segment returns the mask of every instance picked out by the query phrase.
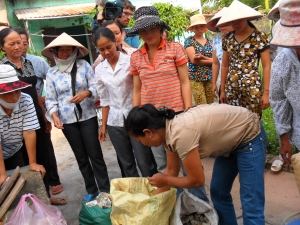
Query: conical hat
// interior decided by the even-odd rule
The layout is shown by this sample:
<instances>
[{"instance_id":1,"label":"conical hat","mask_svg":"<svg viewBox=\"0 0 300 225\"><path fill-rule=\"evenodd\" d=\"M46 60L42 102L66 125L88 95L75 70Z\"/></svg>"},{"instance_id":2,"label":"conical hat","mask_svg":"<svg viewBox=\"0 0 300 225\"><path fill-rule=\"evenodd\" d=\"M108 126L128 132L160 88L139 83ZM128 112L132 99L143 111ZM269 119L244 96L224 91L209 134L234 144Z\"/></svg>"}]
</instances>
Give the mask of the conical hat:
<instances>
[{"instance_id":1,"label":"conical hat","mask_svg":"<svg viewBox=\"0 0 300 225\"><path fill-rule=\"evenodd\" d=\"M268 18L271 20L272 20L276 21L280 19L279 4L281 0L279 0L273 7L269 12L268 14Z\"/></svg>"},{"instance_id":2,"label":"conical hat","mask_svg":"<svg viewBox=\"0 0 300 225\"><path fill-rule=\"evenodd\" d=\"M217 27L226 23L241 19L254 20L259 18L263 16L261 13L244 4L237 0L234 0L230 6L229 6L227 12L226 10L226 15L222 16L216 26Z\"/></svg>"},{"instance_id":3,"label":"conical hat","mask_svg":"<svg viewBox=\"0 0 300 225\"><path fill-rule=\"evenodd\" d=\"M212 31L217 32L217 30L216 25L219 19L223 16L224 16L228 8L226 7L223 8L218 12L208 21L206 26L207 26L208 29Z\"/></svg>"},{"instance_id":4,"label":"conical hat","mask_svg":"<svg viewBox=\"0 0 300 225\"><path fill-rule=\"evenodd\" d=\"M78 54L77 58L81 58L88 54L88 49L87 49L81 44L73 38L64 32L56 38L44 48L41 52L42 55L49 58L53 58L52 48L60 46L74 46L79 48L80 50L78 53Z\"/></svg>"}]
</instances>

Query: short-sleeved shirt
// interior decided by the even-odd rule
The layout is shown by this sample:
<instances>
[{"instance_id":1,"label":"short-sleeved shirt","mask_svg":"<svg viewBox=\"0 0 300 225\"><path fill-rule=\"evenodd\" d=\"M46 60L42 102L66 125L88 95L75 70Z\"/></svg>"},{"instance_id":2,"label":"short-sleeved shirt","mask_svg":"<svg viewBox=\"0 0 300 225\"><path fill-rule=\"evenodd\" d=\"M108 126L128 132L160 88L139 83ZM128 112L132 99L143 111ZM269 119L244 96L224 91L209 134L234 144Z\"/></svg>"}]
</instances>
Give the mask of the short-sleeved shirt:
<instances>
[{"instance_id":1,"label":"short-sleeved shirt","mask_svg":"<svg viewBox=\"0 0 300 225\"><path fill-rule=\"evenodd\" d=\"M189 58L188 70L189 74L189 79L198 82L210 80L212 79L212 66L199 66L192 63L191 62ZM204 46L203 46L196 40L194 36L190 36L185 40L184 44L184 48L193 47L195 51L196 54L201 53L203 56L212 57L212 43L211 41L207 39L207 40Z\"/></svg>"},{"instance_id":2,"label":"short-sleeved shirt","mask_svg":"<svg viewBox=\"0 0 300 225\"><path fill-rule=\"evenodd\" d=\"M260 132L260 128L259 117L254 113L242 107L238 107L225 104L213 104L209 105L200 105L178 115L174 119L166 121L166 139L165 148L170 151L177 153L182 160L184 160L192 149L198 148L201 159L210 156L216 157L222 155L227 156L241 144L248 142L255 138Z\"/></svg>"},{"instance_id":3,"label":"short-sleeved shirt","mask_svg":"<svg viewBox=\"0 0 300 225\"><path fill-rule=\"evenodd\" d=\"M7 159L15 154L22 146L23 135L23 131L36 130L40 128L39 121L38 121L34 105L31 97L25 93L21 93L18 105L14 109L10 117L6 113L0 105L0 142L2 147L2 151L4 159Z\"/></svg>"},{"instance_id":4,"label":"short-sleeved shirt","mask_svg":"<svg viewBox=\"0 0 300 225\"><path fill-rule=\"evenodd\" d=\"M180 111L184 110L184 104L181 92L181 86L177 67L187 63L187 57L183 46L176 42L165 42L162 38L157 50L154 55L153 63L151 64L149 60L147 51L146 44L140 49L136 51L131 55L130 66L130 73L133 75L139 75L141 82L141 104L143 105L149 103L153 104L156 108L165 105L175 111Z\"/></svg>"}]
</instances>

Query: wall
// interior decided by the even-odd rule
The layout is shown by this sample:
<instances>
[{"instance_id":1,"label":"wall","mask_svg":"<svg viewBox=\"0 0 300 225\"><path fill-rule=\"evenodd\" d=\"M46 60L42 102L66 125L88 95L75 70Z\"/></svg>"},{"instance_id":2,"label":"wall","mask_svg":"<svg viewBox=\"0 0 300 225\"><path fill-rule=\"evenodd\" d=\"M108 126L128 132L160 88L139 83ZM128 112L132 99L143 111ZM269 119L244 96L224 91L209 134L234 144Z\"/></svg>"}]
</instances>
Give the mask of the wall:
<instances>
[{"instance_id":1,"label":"wall","mask_svg":"<svg viewBox=\"0 0 300 225\"><path fill-rule=\"evenodd\" d=\"M8 20L6 6L5 0L0 0L0 22L5 23L9 23ZM5 27L1 27L0 25L0 31L2 28L6 28Z\"/></svg>"}]
</instances>

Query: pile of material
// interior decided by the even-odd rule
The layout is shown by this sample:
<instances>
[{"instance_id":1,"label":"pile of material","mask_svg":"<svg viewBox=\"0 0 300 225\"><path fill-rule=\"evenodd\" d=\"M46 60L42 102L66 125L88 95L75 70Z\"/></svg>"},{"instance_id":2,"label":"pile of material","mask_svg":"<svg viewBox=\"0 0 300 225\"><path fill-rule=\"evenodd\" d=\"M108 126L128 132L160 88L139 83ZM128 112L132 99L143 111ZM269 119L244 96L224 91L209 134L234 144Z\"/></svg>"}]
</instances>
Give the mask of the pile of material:
<instances>
[{"instance_id":1,"label":"pile of material","mask_svg":"<svg viewBox=\"0 0 300 225\"><path fill-rule=\"evenodd\" d=\"M181 220L183 225L209 225L211 224L207 217L203 214L197 213L199 212L194 212L194 213L187 215L185 215L181 216Z\"/></svg>"}]
</instances>

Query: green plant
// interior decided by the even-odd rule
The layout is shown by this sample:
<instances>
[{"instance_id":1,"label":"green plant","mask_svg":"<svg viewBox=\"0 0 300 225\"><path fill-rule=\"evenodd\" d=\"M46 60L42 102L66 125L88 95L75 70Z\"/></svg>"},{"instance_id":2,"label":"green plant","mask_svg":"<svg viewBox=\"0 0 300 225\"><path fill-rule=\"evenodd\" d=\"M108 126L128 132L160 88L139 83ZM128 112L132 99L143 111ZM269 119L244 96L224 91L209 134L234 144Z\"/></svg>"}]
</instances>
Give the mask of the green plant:
<instances>
[{"instance_id":1,"label":"green plant","mask_svg":"<svg viewBox=\"0 0 300 225\"><path fill-rule=\"evenodd\" d=\"M5 53L4 51L0 50L0 61L2 59Z\"/></svg>"}]
</instances>

